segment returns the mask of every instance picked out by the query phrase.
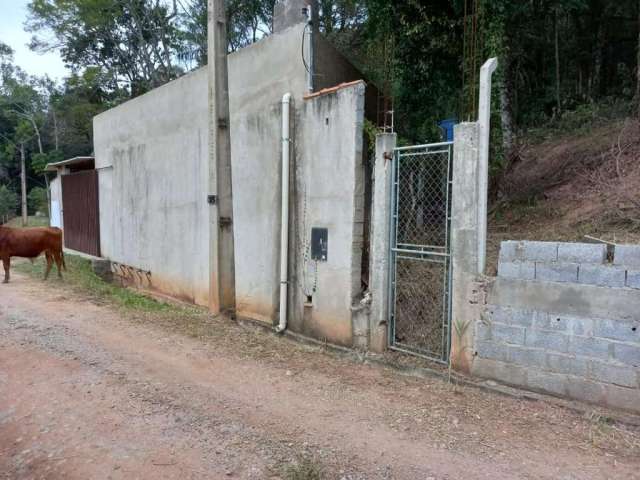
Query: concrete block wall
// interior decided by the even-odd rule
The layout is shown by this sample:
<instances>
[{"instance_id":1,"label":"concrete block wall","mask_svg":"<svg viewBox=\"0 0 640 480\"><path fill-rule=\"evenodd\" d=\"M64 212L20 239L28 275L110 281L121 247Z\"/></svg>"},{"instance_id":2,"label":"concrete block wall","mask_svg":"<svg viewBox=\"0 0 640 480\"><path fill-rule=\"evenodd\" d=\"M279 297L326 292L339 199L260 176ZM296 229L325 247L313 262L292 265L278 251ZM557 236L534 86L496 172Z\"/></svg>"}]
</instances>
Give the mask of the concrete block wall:
<instances>
[{"instance_id":1,"label":"concrete block wall","mask_svg":"<svg viewBox=\"0 0 640 480\"><path fill-rule=\"evenodd\" d=\"M473 374L533 390L640 413L640 299L640 292L634 284L636 268L640 271L640 246L616 246L611 257L605 245L547 242L509 242L501 244L498 277L488 291L488 305L480 321L476 321Z\"/></svg>"}]
</instances>

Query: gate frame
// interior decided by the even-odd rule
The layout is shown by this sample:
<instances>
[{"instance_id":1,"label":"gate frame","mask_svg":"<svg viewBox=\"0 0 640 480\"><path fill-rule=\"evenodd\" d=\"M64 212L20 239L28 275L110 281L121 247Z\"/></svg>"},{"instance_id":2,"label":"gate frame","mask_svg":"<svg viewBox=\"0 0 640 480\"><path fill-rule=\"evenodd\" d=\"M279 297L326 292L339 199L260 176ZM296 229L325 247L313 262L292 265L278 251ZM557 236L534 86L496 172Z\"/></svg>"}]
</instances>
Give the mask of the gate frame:
<instances>
[{"instance_id":1,"label":"gate frame","mask_svg":"<svg viewBox=\"0 0 640 480\"><path fill-rule=\"evenodd\" d=\"M453 152L454 142L450 141L394 148L391 177L390 202L390 212L388 282L388 348L393 350L427 359L442 364L449 364L451 351L452 335L452 274L451 241ZM424 150L425 156L437 153L448 153L447 172L447 186L445 198L445 223L444 228L445 246L426 245L416 245L417 249L397 248L398 207L399 179L400 158L403 152L408 152L414 150ZM442 336L442 354L438 357L432 352L396 343L395 339L396 325L396 284L397 258L413 259L407 256L403 257L398 255L412 255L414 260L443 264L445 271L443 281L443 311L441 317L443 331ZM434 257L444 259L439 262L433 260ZM428 151L433 148L441 148L436 151ZM403 247L411 246L409 244L402 244Z\"/></svg>"}]
</instances>

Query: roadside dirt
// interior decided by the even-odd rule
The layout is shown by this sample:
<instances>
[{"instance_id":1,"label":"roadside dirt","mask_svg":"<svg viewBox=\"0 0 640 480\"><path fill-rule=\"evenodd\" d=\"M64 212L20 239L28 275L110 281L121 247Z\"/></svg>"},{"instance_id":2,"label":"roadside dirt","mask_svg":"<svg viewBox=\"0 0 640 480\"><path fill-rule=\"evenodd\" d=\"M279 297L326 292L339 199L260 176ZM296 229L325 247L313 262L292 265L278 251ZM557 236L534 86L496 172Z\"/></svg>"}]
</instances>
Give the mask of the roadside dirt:
<instances>
[{"instance_id":1,"label":"roadside dirt","mask_svg":"<svg viewBox=\"0 0 640 480\"><path fill-rule=\"evenodd\" d=\"M640 479L640 432L637 428L612 424L598 414L590 417L541 401L527 401L449 384L441 380L403 377L393 370L336 357L319 348L306 346L237 325L225 319L210 319L210 327L220 334L194 339L155 323L151 315L143 320L62 290L59 282L44 283L16 273L10 285L0 285L0 478L11 479L267 479L288 478L282 468L306 456L322 467L326 479Z\"/></svg>"}]
</instances>

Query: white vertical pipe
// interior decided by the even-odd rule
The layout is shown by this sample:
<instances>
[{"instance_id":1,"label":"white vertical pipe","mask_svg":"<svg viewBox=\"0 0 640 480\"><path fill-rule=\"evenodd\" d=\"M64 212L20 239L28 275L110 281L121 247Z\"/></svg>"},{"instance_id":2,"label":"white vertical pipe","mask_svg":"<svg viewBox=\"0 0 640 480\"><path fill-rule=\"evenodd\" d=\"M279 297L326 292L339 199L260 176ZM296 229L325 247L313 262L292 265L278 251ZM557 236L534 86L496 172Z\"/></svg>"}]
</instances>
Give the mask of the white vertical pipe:
<instances>
[{"instance_id":1,"label":"white vertical pipe","mask_svg":"<svg viewBox=\"0 0 640 480\"><path fill-rule=\"evenodd\" d=\"M496 57L487 60L481 68L480 75L479 110L479 143L478 186L478 207L477 214L478 234L477 269L479 274L484 274L486 263L487 219L488 189L489 155L490 129L491 97L492 74L496 69L499 64Z\"/></svg>"},{"instance_id":2,"label":"white vertical pipe","mask_svg":"<svg viewBox=\"0 0 640 480\"><path fill-rule=\"evenodd\" d=\"M281 177L282 188L281 203L281 230L280 253L280 295L279 318L279 324L275 331L282 332L287 328L287 309L288 287L288 240L289 208L289 180L290 158L290 113L291 93L286 93L282 98L282 154Z\"/></svg>"}]
</instances>

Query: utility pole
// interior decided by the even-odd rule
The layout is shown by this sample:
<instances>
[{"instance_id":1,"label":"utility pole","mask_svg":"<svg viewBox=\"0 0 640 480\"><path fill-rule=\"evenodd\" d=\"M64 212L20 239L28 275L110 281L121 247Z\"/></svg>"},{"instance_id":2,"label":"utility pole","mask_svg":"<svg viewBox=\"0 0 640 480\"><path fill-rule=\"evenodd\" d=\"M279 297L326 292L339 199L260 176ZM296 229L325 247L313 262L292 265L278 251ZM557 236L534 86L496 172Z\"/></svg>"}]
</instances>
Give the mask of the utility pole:
<instances>
[{"instance_id":1,"label":"utility pole","mask_svg":"<svg viewBox=\"0 0 640 480\"><path fill-rule=\"evenodd\" d=\"M28 221L27 202L27 198L26 171L26 164L25 149L25 145L22 141L20 144L20 155L21 163L20 161L21 171L21 203L22 225L23 227L27 226Z\"/></svg>"},{"instance_id":2,"label":"utility pole","mask_svg":"<svg viewBox=\"0 0 640 480\"><path fill-rule=\"evenodd\" d=\"M213 313L220 313L235 316L236 301L235 296L235 270L233 224L232 177L231 161L227 55L227 30L225 4L225 0L208 0L208 93L209 115L209 195L210 213L209 217L210 227L210 270L209 306Z\"/></svg>"}]
</instances>

